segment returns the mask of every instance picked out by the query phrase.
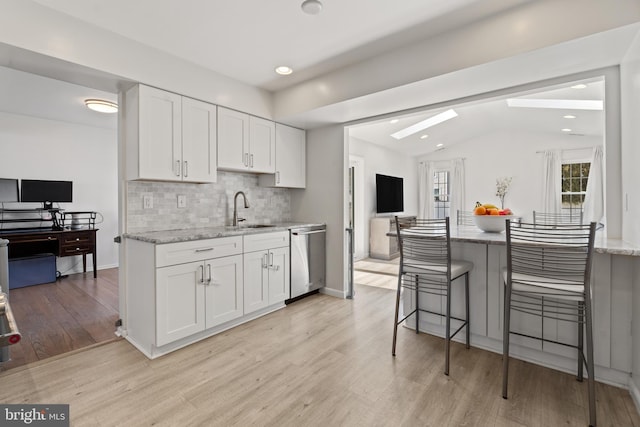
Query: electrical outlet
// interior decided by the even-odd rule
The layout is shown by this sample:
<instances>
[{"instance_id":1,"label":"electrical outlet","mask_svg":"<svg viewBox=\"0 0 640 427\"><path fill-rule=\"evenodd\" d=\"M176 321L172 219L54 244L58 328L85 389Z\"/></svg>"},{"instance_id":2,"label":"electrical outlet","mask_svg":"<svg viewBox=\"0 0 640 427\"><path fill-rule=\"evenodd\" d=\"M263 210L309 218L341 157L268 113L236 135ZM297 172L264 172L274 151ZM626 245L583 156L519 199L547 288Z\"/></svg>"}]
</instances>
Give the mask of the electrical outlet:
<instances>
[{"instance_id":1,"label":"electrical outlet","mask_svg":"<svg viewBox=\"0 0 640 427\"><path fill-rule=\"evenodd\" d=\"M177 207L180 208L185 208L187 204L186 197L186 195L178 195L177 198Z\"/></svg>"},{"instance_id":2,"label":"electrical outlet","mask_svg":"<svg viewBox=\"0 0 640 427\"><path fill-rule=\"evenodd\" d=\"M151 195L143 195L143 209L149 209L153 208L153 196Z\"/></svg>"}]
</instances>

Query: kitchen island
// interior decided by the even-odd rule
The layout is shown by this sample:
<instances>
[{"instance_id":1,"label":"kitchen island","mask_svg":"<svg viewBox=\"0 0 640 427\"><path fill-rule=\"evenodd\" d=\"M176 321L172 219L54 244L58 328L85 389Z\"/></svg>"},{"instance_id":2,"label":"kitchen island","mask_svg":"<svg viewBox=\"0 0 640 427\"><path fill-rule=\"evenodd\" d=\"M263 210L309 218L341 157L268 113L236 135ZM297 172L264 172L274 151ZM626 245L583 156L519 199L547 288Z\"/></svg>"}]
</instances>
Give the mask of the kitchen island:
<instances>
[{"instance_id":1,"label":"kitchen island","mask_svg":"<svg viewBox=\"0 0 640 427\"><path fill-rule=\"evenodd\" d=\"M634 269L640 261L640 248L618 239L607 239L603 230L597 230L591 278L594 313L594 357L596 366L595 375L597 380L628 388L632 367L632 347L631 332L633 279ZM506 233L486 233L474 226L451 226L452 258L473 261L474 267L470 274L470 303L471 345L502 354L503 320L503 297L504 287L501 271L506 265ZM576 372L576 351L568 347L515 335L511 336L511 356L571 373ZM511 321L514 329L535 336L543 334L545 338L575 344L577 340L577 328L575 324L549 319L542 320L536 316L513 312ZM444 321L441 317L424 313L420 317L420 330L444 337ZM464 317L464 300L463 287L453 285L452 290L452 316ZM445 299L431 295L420 295L420 307L430 310L443 312ZM405 292L402 300L407 313L415 307L415 295L411 292ZM406 321L407 326L415 328L415 321L411 318Z\"/></svg>"}]
</instances>

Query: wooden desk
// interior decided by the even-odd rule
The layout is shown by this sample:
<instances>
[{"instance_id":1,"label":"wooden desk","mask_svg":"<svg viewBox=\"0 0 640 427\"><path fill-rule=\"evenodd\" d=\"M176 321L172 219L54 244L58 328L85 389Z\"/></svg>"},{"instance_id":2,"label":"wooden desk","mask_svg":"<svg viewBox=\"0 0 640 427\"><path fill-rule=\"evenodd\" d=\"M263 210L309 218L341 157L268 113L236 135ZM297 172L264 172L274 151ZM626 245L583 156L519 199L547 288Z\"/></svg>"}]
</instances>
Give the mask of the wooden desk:
<instances>
[{"instance_id":1,"label":"wooden desk","mask_svg":"<svg viewBox=\"0 0 640 427\"><path fill-rule=\"evenodd\" d=\"M72 230L68 229L60 230L33 230L11 231L7 230L0 232L0 237L9 241L8 250L9 258L15 258L29 256L41 253L52 253L59 257L82 255L83 261L83 270L86 274L86 258L87 254L92 254L93 260L93 278L97 277L96 233L98 229L88 229Z\"/></svg>"}]
</instances>

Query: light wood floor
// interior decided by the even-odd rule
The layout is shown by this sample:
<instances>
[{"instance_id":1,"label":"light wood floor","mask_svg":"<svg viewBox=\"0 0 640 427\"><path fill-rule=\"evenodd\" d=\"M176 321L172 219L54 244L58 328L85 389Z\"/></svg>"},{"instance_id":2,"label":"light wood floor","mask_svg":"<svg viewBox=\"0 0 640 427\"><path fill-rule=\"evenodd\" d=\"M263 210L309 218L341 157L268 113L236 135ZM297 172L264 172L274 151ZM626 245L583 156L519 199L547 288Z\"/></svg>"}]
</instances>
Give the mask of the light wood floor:
<instances>
[{"instance_id":1,"label":"light wood floor","mask_svg":"<svg viewBox=\"0 0 640 427\"><path fill-rule=\"evenodd\" d=\"M10 290L11 306L22 337L20 343L11 346L11 361L2 364L0 370L10 369L50 357L114 339L115 322L118 318L118 268L99 270L98 276L95 280L91 272L70 275L55 282Z\"/></svg>"},{"instance_id":2,"label":"light wood floor","mask_svg":"<svg viewBox=\"0 0 640 427\"><path fill-rule=\"evenodd\" d=\"M354 283L364 285L378 287L386 289L397 289L397 281L399 266L399 257L388 261L369 258L365 258L354 263Z\"/></svg>"},{"instance_id":3,"label":"light wood floor","mask_svg":"<svg viewBox=\"0 0 640 427\"><path fill-rule=\"evenodd\" d=\"M451 376L443 375L443 339L400 328L396 358L390 355L395 294L390 290L357 285L355 300L343 300L320 294L299 301L281 310L152 361L147 359L124 339L61 357L54 357L0 374L0 403L69 403L72 426L158 425L175 426L340 426L585 426L587 422L586 383L578 383L573 376L516 360L511 365L510 399L501 398L501 355L473 348L467 351L462 344L452 343ZM640 426L640 418L627 391L597 383L597 411L599 426Z\"/></svg>"}]
</instances>

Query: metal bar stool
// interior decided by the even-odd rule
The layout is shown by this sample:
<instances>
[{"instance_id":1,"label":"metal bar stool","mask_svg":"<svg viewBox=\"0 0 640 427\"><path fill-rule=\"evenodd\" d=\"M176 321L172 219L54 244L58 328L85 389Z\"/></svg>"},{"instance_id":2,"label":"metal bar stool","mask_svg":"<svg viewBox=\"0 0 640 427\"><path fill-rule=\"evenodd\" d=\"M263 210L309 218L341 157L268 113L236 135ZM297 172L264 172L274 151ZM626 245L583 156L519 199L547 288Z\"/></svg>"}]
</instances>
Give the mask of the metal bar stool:
<instances>
[{"instance_id":1,"label":"metal bar stool","mask_svg":"<svg viewBox=\"0 0 640 427\"><path fill-rule=\"evenodd\" d=\"M463 225L475 225L472 212L457 209L456 214L456 222L458 226Z\"/></svg>"},{"instance_id":2,"label":"metal bar stool","mask_svg":"<svg viewBox=\"0 0 640 427\"><path fill-rule=\"evenodd\" d=\"M563 224L567 225L574 224L583 224L583 211L576 212L570 211L571 212L553 213L541 212L533 210L533 223L539 225L552 225Z\"/></svg>"},{"instance_id":3,"label":"metal bar stool","mask_svg":"<svg viewBox=\"0 0 640 427\"><path fill-rule=\"evenodd\" d=\"M507 247L507 267L502 271L505 288L504 299L503 373L503 398L507 399L509 356L509 340L511 334L523 336L570 347L577 349L578 355L577 380L583 381L583 365L587 365L588 383L589 417L591 427L596 425L592 314L590 278L596 224L545 224L521 223L515 226L507 219L506 231ZM578 324L577 345L544 338L544 332L537 337L510 329L512 312L520 312L562 322L573 322ZM584 334L586 328L586 356L584 350Z\"/></svg>"},{"instance_id":4,"label":"metal bar stool","mask_svg":"<svg viewBox=\"0 0 640 427\"><path fill-rule=\"evenodd\" d=\"M473 267L472 262L451 260L449 217L442 219L400 219L396 216L396 227L400 252L400 260L393 337L392 355L395 356L398 325L415 313L416 333L419 333L419 312L425 312L442 316L446 318L445 342L445 374L449 375L449 364L450 340L466 325L466 348L470 347L469 310L469 284L468 273ZM462 319L451 316L451 285L453 280L465 275L465 306L466 318ZM446 297L446 313L434 312L419 307L419 297L421 293L437 295ZM416 308L398 321L401 293L402 288L415 292ZM451 335L451 318L462 322L461 326Z\"/></svg>"}]
</instances>

